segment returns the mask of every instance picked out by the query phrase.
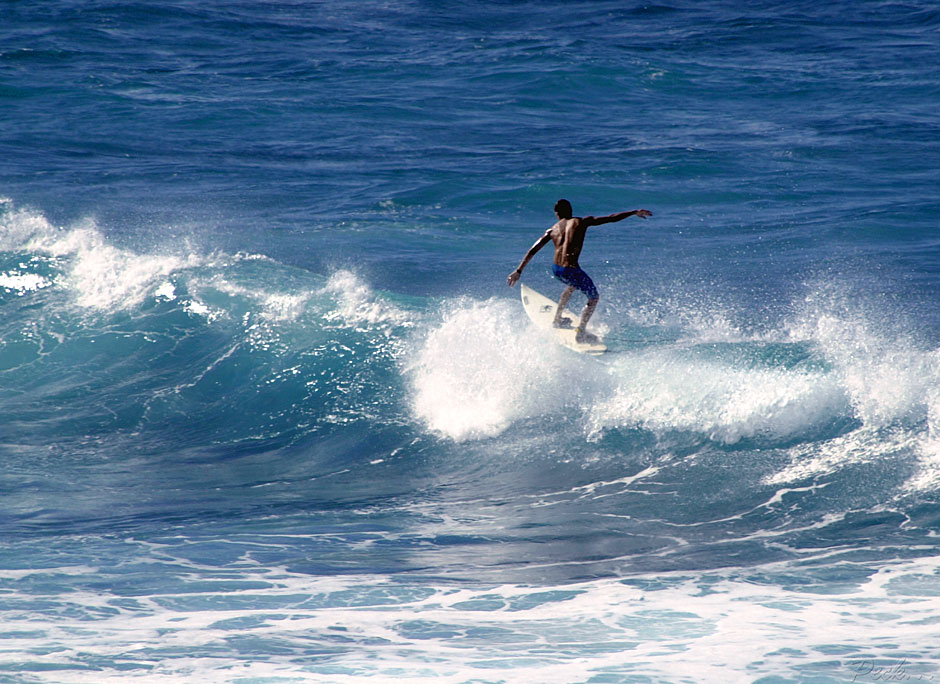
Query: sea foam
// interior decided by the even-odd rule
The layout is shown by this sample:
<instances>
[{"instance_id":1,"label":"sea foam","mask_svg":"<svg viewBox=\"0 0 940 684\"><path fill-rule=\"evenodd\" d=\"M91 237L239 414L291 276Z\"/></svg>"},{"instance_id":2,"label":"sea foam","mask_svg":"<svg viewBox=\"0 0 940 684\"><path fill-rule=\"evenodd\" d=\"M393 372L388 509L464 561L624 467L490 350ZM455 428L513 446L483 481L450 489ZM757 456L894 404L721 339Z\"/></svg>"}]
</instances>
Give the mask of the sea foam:
<instances>
[{"instance_id":1,"label":"sea foam","mask_svg":"<svg viewBox=\"0 0 940 684\"><path fill-rule=\"evenodd\" d=\"M545 340L522 319L516 303L503 300L490 300L485 302L463 301L451 304L442 315L442 322L430 328L406 370L413 385L413 411L431 430L456 440L491 437L499 434L513 422L527 416L544 415L558 410L579 384L578 369L583 366L573 354Z\"/></svg>"},{"instance_id":2,"label":"sea foam","mask_svg":"<svg viewBox=\"0 0 940 684\"><path fill-rule=\"evenodd\" d=\"M54 226L40 213L16 208L0 214L0 250L10 252L27 252L33 254L42 254L58 259L63 270L63 278L56 278L56 283L63 285L71 292L74 302L82 308L99 311L111 311L131 308L138 305L166 280L167 276L181 269L199 265L203 260L195 253L139 253L112 244L92 219L85 219L72 226L62 228ZM20 279L26 278L29 274L21 274Z\"/></svg>"},{"instance_id":3,"label":"sea foam","mask_svg":"<svg viewBox=\"0 0 940 684\"><path fill-rule=\"evenodd\" d=\"M848 406L844 392L835 379L822 373L774 368L740 368L712 361L685 358L675 350L659 350L619 359L610 371L617 378L616 389L612 396L597 403L592 413L594 428L598 431L614 428L638 428L659 432L678 430L700 433L722 443L733 444L742 439L761 436L775 439L786 438L803 432L842 414Z\"/></svg>"}]
</instances>

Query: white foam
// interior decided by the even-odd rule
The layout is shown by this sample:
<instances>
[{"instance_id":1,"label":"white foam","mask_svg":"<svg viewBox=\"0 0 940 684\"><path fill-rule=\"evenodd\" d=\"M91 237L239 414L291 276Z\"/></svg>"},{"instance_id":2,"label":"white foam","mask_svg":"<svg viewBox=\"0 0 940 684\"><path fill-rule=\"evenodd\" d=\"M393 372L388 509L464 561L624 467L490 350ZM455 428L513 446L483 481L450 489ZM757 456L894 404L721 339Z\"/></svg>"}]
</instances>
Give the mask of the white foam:
<instances>
[{"instance_id":1,"label":"white foam","mask_svg":"<svg viewBox=\"0 0 940 684\"><path fill-rule=\"evenodd\" d=\"M311 295L310 291L291 294L277 293L268 293L264 296L262 304L262 316L270 320L281 322L292 322L298 320L306 311L306 305Z\"/></svg>"},{"instance_id":2,"label":"white foam","mask_svg":"<svg viewBox=\"0 0 940 684\"><path fill-rule=\"evenodd\" d=\"M3 213L0 228L0 248L4 251L26 251L45 254L63 260L67 272L61 282L73 292L75 302L82 307L97 310L117 310L133 307L151 294L155 282L182 268L197 265L200 260L195 255L159 254L138 254L130 250L116 247L105 238L93 221L89 219L66 229L57 228L36 212L15 210Z\"/></svg>"},{"instance_id":3,"label":"white foam","mask_svg":"<svg viewBox=\"0 0 940 684\"><path fill-rule=\"evenodd\" d=\"M806 297L789 327L790 338L808 343L830 367L828 374L842 388L850 407L847 415L861 423L858 429L822 442L811 442L791 448L792 463L764 481L770 485L829 474L847 466L888 459L908 460L920 455L920 470L895 491L898 497L933 490L940 482L940 442L937 438L938 394L940 383L940 352L917 347L912 336L877 304L842 291L838 285L827 284Z\"/></svg>"},{"instance_id":4,"label":"white foam","mask_svg":"<svg viewBox=\"0 0 940 684\"><path fill-rule=\"evenodd\" d=\"M153 293L155 297L164 299L168 301L171 301L176 299L175 287L172 282L167 281L161 284Z\"/></svg>"},{"instance_id":5,"label":"white foam","mask_svg":"<svg viewBox=\"0 0 940 684\"><path fill-rule=\"evenodd\" d=\"M763 436L782 438L801 433L816 425L830 420L846 409L846 399L837 382L821 373L775 369L740 369L714 362L684 358L676 352L661 350L623 358L614 365L611 372L617 379L617 388L612 397L597 404L592 411L594 430L601 431L612 428L640 428L658 432L677 430L702 433L717 441L731 444L748 437Z\"/></svg>"},{"instance_id":6,"label":"white foam","mask_svg":"<svg viewBox=\"0 0 940 684\"><path fill-rule=\"evenodd\" d=\"M915 432L902 429L888 431L863 428L825 441L816 441L795 446L790 449L791 464L779 472L765 478L764 483L773 485L802 480L806 478L833 473L849 465L856 465L891 457L899 453L910 452L916 449L921 442L921 436Z\"/></svg>"},{"instance_id":7,"label":"white foam","mask_svg":"<svg viewBox=\"0 0 940 684\"><path fill-rule=\"evenodd\" d=\"M208 306L203 302L197 299L188 299L183 301L183 310L192 315L205 318L209 323L226 317L224 310Z\"/></svg>"},{"instance_id":8,"label":"white foam","mask_svg":"<svg viewBox=\"0 0 940 684\"><path fill-rule=\"evenodd\" d=\"M69 256L72 261L68 279L76 294L76 301L83 307L108 310L129 308L138 305L150 292L152 285L155 281L183 268L196 265L199 261L195 256L182 257L174 255L139 254L112 246L93 228L71 230L64 239L48 245L50 253L60 256Z\"/></svg>"},{"instance_id":9,"label":"white foam","mask_svg":"<svg viewBox=\"0 0 940 684\"><path fill-rule=\"evenodd\" d=\"M577 356L550 342L523 319L513 302L492 300L487 302L464 301L451 306L439 325L432 326L409 367L414 393L414 411L431 429L456 440L489 437L502 433L510 424L526 417L566 413L584 413L587 438L595 438L612 429L641 429L655 432L690 431L730 445L751 437L790 438L851 413L851 404L839 377L821 370L745 367L701 358L687 348L663 348L636 353L611 353L602 362Z\"/></svg>"},{"instance_id":10,"label":"white foam","mask_svg":"<svg viewBox=\"0 0 940 684\"><path fill-rule=\"evenodd\" d=\"M681 330L685 339L697 343L724 342L738 342L750 339L733 323L731 313L716 302L701 302L701 292L676 294L636 304L630 307L629 316L634 323L644 326L653 326Z\"/></svg>"},{"instance_id":11,"label":"white foam","mask_svg":"<svg viewBox=\"0 0 940 684\"><path fill-rule=\"evenodd\" d=\"M254 310L261 320L270 323L290 323L301 319L307 312L308 303L314 292L307 290L289 293L279 292L257 287L247 287L231 280L224 276L219 275L206 280L199 278L193 279L190 283L190 291L198 291L208 289L246 301L259 308ZM224 316L223 310L210 306L200 299L194 297L185 303L184 308L191 313L205 316L211 320Z\"/></svg>"},{"instance_id":12,"label":"white foam","mask_svg":"<svg viewBox=\"0 0 940 684\"><path fill-rule=\"evenodd\" d=\"M918 472L906 482L903 488L903 492L908 494L935 493L940 486L940 388L932 388L928 393L927 402L928 408L927 431L926 435L922 435L917 446L920 467Z\"/></svg>"},{"instance_id":13,"label":"white foam","mask_svg":"<svg viewBox=\"0 0 940 684\"><path fill-rule=\"evenodd\" d=\"M84 590L42 596L44 611L33 611L37 590L58 585L44 580L66 572L94 578L100 569L44 569L23 594L8 594L4 628L4 658L30 665L31 682L143 682L324 681L349 684L362 681L461 684L472 681L537 682L549 684L628 678L668 681L735 682L771 677L797 680L812 676L839 681L879 681L855 675L871 673L867 663L907 665L908 679L935 672L940 652L934 635L940 616L936 595L937 560L895 561L866 569L844 566L858 580L814 591L811 566L781 564L723 572L638 574L627 582L605 579L558 586L450 584L367 575L340 577L305 576L280 568L257 566L246 559L221 577L254 585L251 589L231 588L238 582L220 581L219 569L182 562L180 578L195 582L190 592L124 597Z\"/></svg>"},{"instance_id":14,"label":"white foam","mask_svg":"<svg viewBox=\"0 0 940 684\"><path fill-rule=\"evenodd\" d=\"M18 294L22 295L28 292L35 291L51 286L53 283L46 278L34 273L25 273L10 272L6 273L0 273L0 288L2 288L14 291Z\"/></svg>"},{"instance_id":15,"label":"white foam","mask_svg":"<svg viewBox=\"0 0 940 684\"><path fill-rule=\"evenodd\" d=\"M413 318L392 304L376 297L373 291L361 278L351 271L340 270L330 276L324 288L324 292L336 296L338 303L338 308L327 316L328 320L354 326L364 324L372 326L388 324L399 326L407 326L413 324Z\"/></svg>"},{"instance_id":16,"label":"white foam","mask_svg":"<svg viewBox=\"0 0 940 684\"><path fill-rule=\"evenodd\" d=\"M584 374L584 365L575 354L547 341L527 323L515 301L493 300L482 302L460 300L447 307L439 324L431 327L406 368L413 388L413 408L415 415L432 430L455 440L491 437L500 434L513 422L525 416L540 415L561 409L572 394L592 380Z\"/></svg>"},{"instance_id":17,"label":"white foam","mask_svg":"<svg viewBox=\"0 0 940 684\"><path fill-rule=\"evenodd\" d=\"M791 327L790 333L794 338L812 341L826 360L831 363L850 399L856 416L867 428L883 428L899 422L919 421L925 417L930 392L940 381L940 364L937 352L918 349L903 331L884 329L887 316L873 305L852 300L846 295L825 291L820 294L807 297L803 310Z\"/></svg>"},{"instance_id":18,"label":"white foam","mask_svg":"<svg viewBox=\"0 0 940 684\"><path fill-rule=\"evenodd\" d=\"M924 493L935 494L940 487L940 441L933 439L926 439L917 447L920 459L918 472L903 485L902 492L906 494L919 494Z\"/></svg>"},{"instance_id":19,"label":"white foam","mask_svg":"<svg viewBox=\"0 0 940 684\"><path fill-rule=\"evenodd\" d=\"M37 212L14 208L10 200L0 199L0 243L0 251L13 252L25 249L30 243L47 235L55 230L42 214Z\"/></svg>"},{"instance_id":20,"label":"white foam","mask_svg":"<svg viewBox=\"0 0 940 684\"><path fill-rule=\"evenodd\" d=\"M909 329L879 299L860 296L850 283L820 282L802 301L795 303L793 318L776 329L757 334L745 334L732 323L726 307L719 303L702 301L697 293L680 293L632 308L630 317L639 323L679 328L684 343L672 346L688 346L688 342L798 342L808 345L827 370L811 373L782 369L763 372L677 362L661 348L650 363L640 363L638 382L626 387L611 405L603 406L610 423L710 430L722 442L761 432L798 435L801 423L811 427L821 419L843 415L857 419L866 429L875 430L904 426L918 432L929 408L931 392L940 384L940 353L917 346ZM658 363L662 378L650 379ZM686 387L680 378L686 372L691 380ZM768 414L765 421L757 413L762 411Z\"/></svg>"}]
</instances>

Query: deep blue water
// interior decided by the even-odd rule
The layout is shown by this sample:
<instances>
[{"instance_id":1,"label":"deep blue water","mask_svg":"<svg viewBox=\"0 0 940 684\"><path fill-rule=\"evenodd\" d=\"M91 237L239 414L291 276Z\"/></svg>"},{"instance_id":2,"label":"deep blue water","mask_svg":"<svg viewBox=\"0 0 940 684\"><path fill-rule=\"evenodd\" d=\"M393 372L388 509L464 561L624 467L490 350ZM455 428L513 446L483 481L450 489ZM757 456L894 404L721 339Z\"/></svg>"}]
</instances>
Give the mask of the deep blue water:
<instances>
[{"instance_id":1,"label":"deep blue water","mask_svg":"<svg viewBox=\"0 0 940 684\"><path fill-rule=\"evenodd\" d=\"M940 497L940 238L940 10L931 2L450 2L12 1L0 10L0 682L380 682L602 684L626 682L867 682L940 679ZM581 261L602 292L594 324L612 351L597 360L558 347L530 325L506 277L546 227L561 196L581 215L647 208L654 216L591 229ZM525 269L524 281L554 297L548 247Z\"/></svg>"}]
</instances>

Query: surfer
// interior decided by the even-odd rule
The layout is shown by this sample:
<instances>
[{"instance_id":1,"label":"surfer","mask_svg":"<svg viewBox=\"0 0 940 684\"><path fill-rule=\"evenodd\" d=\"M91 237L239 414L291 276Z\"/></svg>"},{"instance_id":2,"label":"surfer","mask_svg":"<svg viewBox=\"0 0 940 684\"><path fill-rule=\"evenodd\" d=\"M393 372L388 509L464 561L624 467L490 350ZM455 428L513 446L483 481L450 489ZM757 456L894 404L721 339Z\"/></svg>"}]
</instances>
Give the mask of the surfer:
<instances>
[{"instance_id":1,"label":"surfer","mask_svg":"<svg viewBox=\"0 0 940 684\"><path fill-rule=\"evenodd\" d=\"M555 328L570 328L571 320L562 316L563 312L575 289L582 291L588 300L582 312L580 321L576 330L576 340L580 343L592 343L597 341L597 337L586 331L586 326L594 311L599 299L597 288L589 276L580 267L578 262L587 228L620 221L631 216L637 216L644 219L650 217L652 213L644 209L622 212L601 217L572 217L572 206L567 199L559 199L554 208L558 221L539 238L527 252L517 269L508 276L507 283L511 287L518 281L524 268L537 252L550 241L555 245L553 275L567 285L560 297L553 322Z\"/></svg>"}]
</instances>

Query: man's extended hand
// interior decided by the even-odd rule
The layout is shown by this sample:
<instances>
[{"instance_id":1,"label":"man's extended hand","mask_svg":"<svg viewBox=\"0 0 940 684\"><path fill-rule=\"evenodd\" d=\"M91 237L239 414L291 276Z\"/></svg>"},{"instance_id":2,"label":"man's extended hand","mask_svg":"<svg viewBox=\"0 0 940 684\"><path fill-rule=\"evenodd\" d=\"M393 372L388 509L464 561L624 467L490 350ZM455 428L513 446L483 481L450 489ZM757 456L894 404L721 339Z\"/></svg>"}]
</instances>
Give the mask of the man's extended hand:
<instances>
[{"instance_id":1,"label":"man's extended hand","mask_svg":"<svg viewBox=\"0 0 940 684\"><path fill-rule=\"evenodd\" d=\"M644 219L649 217L652 216L652 212L649 211L644 209L639 209L638 211L637 209L635 215L639 217Z\"/></svg>"},{"instance_id":2,"label":"man's extended hand","mask_svg":"<svg viewBox=\"0 0 940 684\"><path fill-rule=\"evenodd\" d=\"M511 288L519 280L521 276L521 272L517 269L510 274L507 278L507 283Z\"/></svg>"}]
</instances>

